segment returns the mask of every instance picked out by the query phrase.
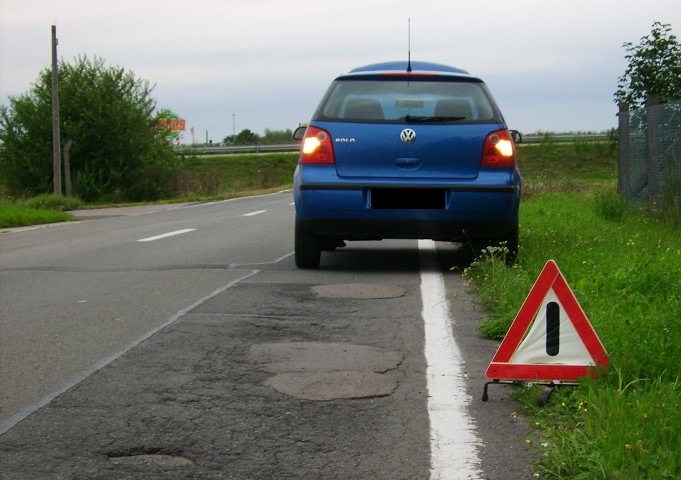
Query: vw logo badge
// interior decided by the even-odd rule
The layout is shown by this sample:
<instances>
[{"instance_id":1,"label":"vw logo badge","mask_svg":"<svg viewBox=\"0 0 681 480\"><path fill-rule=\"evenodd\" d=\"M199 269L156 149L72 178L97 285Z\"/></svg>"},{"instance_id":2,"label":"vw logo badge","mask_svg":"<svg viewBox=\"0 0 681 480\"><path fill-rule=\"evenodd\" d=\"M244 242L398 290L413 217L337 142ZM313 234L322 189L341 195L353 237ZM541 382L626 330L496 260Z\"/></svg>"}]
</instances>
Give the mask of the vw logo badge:
<instances>
[{"instance_id":1,"label":"vw logo badge","mask_svg":"<svg viewBox=\"0 0 681 480\"><path fill-rule=\"evenodd\" d=\"M401 141L406 144L413 144L416 139L416 132L412 129L408 128L401 131L400 136Z\"/></svg>"}]
</instances>

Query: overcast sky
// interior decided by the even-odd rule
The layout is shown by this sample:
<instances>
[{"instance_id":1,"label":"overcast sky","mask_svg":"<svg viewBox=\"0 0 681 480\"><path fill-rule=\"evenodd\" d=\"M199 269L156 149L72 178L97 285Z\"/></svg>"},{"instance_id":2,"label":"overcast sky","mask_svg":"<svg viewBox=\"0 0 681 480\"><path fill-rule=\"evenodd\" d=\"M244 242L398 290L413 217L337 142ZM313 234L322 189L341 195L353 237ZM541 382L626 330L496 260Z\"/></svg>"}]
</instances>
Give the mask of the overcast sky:
<instances>
[{"instance_id":1,"label":"overcast sky","mask_svg":"<svg viewBox=\"0 0 681 480\"><path fill-rule=\"evenodd\" d=\"M406 59L408 22L411 17L411 58L461 67L488 83L510 126L524 132L605 130L616 126L616 106L612 100L618 78L626 69L624 41L640 42L656 20L672 25L674 33L681 38L681 5L678 0L498 0L476 1L442 0L307 0L0 0L0 104L8 105L8 96L26 93L51 61L51 25L57 24L60 59L71 63L78 55L99 56L109 65L121 66L155 86L153 94L159 108L167 108L179 114L196 133L196 141L219 140L247 128L259 133L295 127L308 119L332 78L357 66L384 61ZM191 142L191 135L186 131L184 140Z\"/></svg>"}]
</instances>

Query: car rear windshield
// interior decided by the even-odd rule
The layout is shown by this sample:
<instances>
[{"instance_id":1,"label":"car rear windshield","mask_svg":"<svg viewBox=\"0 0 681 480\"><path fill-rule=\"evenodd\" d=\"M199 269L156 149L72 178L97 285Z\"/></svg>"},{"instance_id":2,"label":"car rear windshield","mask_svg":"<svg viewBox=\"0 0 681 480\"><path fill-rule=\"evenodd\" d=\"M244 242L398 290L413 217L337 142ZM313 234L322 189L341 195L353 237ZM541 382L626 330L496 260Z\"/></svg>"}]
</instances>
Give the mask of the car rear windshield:
<instances>
[{"instance_id":1,"label":"car rear windshield","mask_svg":"<svg viewBox=\"0 0 681 480\"><path fill-rule=\"evenodd\" d=\"M464 123L498 121L499 115L483 82L467 81L436 80L426 76L430 80L383 79L340 79L333 82L315 115L318 120L387 123L438 123L457 122Z\"/></svg>"}]
</instances>

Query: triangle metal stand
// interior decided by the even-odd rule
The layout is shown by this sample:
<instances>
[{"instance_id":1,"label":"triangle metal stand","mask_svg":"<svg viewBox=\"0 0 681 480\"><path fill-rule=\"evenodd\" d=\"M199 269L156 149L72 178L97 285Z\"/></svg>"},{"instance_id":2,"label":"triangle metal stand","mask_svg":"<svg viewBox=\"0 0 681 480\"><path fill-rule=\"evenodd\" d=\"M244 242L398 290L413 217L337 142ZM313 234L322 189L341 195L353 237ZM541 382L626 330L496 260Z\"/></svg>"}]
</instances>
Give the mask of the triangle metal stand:
<instances>
[{"instance_id":1,"label":"triangle metal stand","mask_svg":"<svg viewBox=\"0 0 681 480\"><path fill-rule=\"evenodd\" d=\"M537 401L539 406L543 406L548 403L550 395L560 386L569 386L574 387L579 386L579 383L572 382L552 381L534 381L530 383L541 385L545 385L546 387L540 395ZM518 385L523 382L519 380L504 380L494 379L496 380L489 381L484 384L482 398L482 402L487 402L489 398L488 393L488 386L492 384L497 384Z\"/></svg>"}]
</instances>

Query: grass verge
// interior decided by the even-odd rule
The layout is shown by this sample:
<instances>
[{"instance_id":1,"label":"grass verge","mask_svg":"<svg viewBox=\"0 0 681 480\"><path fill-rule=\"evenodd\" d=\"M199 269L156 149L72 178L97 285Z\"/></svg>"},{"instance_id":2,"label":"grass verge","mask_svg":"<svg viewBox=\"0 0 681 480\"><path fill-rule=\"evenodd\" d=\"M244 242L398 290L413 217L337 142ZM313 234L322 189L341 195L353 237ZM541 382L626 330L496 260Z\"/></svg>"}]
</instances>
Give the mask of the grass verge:
<instances>
[{"instance_id":1,"label":"grass verge","mask_svg":"<svg viewBox=\"0 0 681 480\"><path fill-rule=\"evenodd\" d=\"M183 159L181 172L177 175L175 190L175 198L185 200L222 199L243 196L245 192L269 192L291 187L293 175L298 159L298 153L278 153L191 157Z\"/></svg>"},{"instance_id":2,"label":"grass verge","mask_svg":"<svg viewBox=\"0 0 681 480\"><path fill-rule=\"evenodd\" d=\"M33 225L64 222L74 220L74 217L66 212L66 210L72 210L82 206L82 202L76 198L67 196L47 194L38 196L23 200L15 201L5 200L0 202L0 228L9 228Z\"/></svg>"},{"instance_id":3,"label":"grass verge","mask_svg":"<svg viewBox=\"0 0 681 480\"><path fill-rule=\"evenodd\" d=\"M43 208L37 208L16 204L2 202L0 205L0 228L10 228L31 225L35 225L70 221L75 218L66 212Z\"/></svg>"},{"instance_id":4,"label":"grass verge","mask_svg":"<svg viewBox=\"0 0 681 480\"><path fill-rule=\"evenodd\" d=\"M525 200L521 208L521 246L518 265L508 269L498 255L490 254L480 259L465 271L465 277L475 288L486 312L480 331L489 337L499 339L503 337L546 261L554 258L606 348L612 365L595 380L585 380L579 388L558 390L544 409L535 406L541 388L531 386L518 389L516 394L528 408L537 430L532 440L542 452L543 459L536 469L536 478L559 479L664 479L681 478L681 418L678 414L681 403L681 307L681 246L678 241L680 228L656 220L629 213L611 189L602 187L598 190L585 190L537 195Z\"/></svg>"}]
</instances>

